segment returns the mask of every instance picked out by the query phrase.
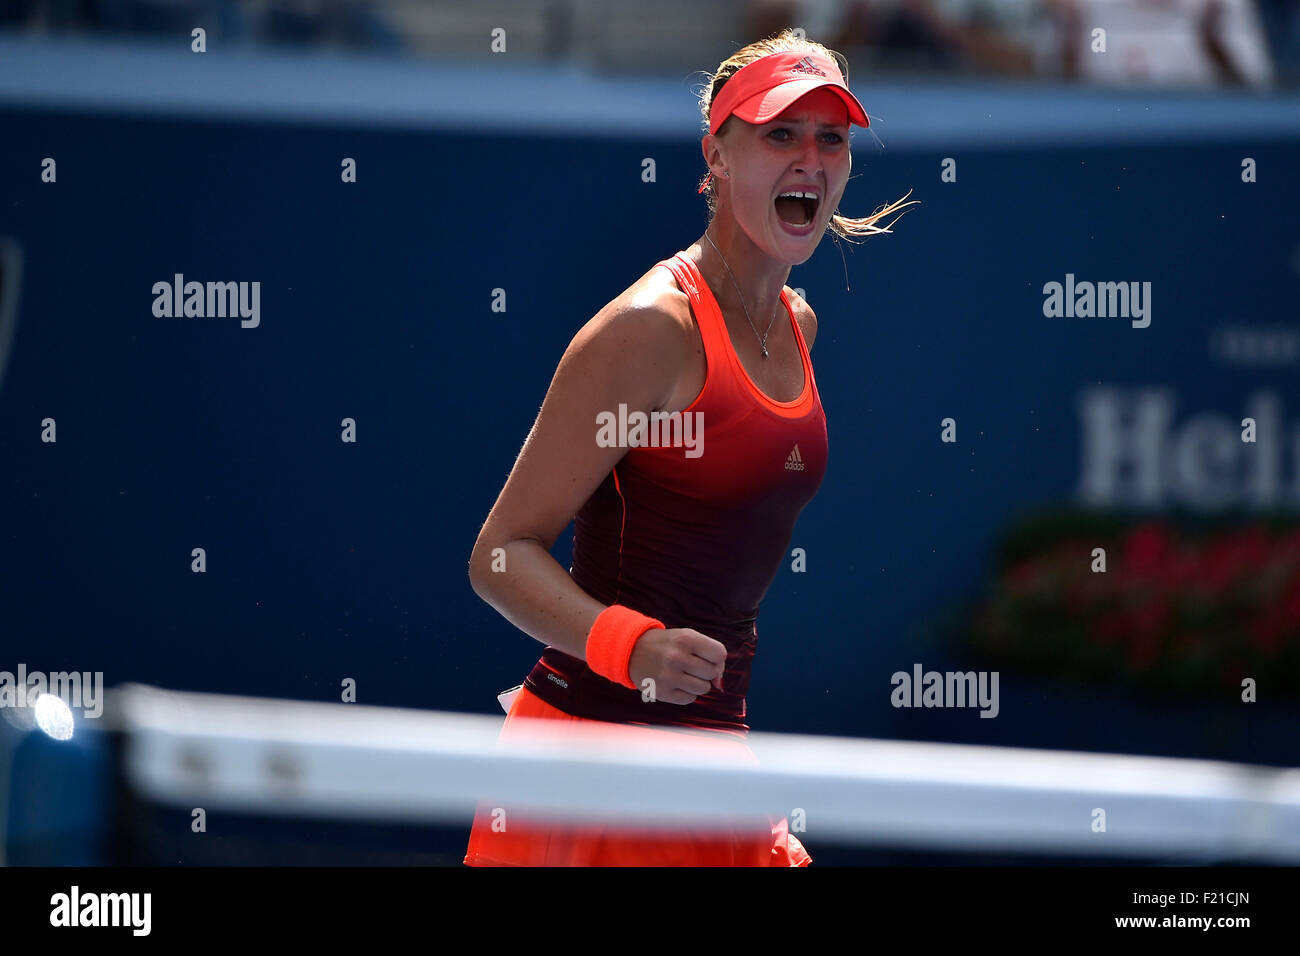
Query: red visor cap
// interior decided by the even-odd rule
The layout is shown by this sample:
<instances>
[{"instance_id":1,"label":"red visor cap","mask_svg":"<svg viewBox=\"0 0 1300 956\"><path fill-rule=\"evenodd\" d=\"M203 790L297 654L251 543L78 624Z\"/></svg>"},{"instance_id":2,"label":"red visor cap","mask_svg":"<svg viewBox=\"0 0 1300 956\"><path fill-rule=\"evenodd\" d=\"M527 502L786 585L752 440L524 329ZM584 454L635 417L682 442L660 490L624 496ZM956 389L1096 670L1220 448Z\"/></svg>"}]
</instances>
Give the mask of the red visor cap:
<instances>
[{"instance_id":1,"label":"red visor cap","mask_svg":"<svg viewBox=\"0 0 1300 956\"><path fill-rule=\"evenodd\" d=\"M728 117L733 114L750 123L759 124L770 122L791 106L799 98L821 87L829 87L845 104L851 124L868 127L870 122L862 105L847 87L836 62L829 57L815 53L782 52L761 57L736 72L723 86L711 108L710 117L710 132L716 134Z\"/></svg>"}]
</instances>

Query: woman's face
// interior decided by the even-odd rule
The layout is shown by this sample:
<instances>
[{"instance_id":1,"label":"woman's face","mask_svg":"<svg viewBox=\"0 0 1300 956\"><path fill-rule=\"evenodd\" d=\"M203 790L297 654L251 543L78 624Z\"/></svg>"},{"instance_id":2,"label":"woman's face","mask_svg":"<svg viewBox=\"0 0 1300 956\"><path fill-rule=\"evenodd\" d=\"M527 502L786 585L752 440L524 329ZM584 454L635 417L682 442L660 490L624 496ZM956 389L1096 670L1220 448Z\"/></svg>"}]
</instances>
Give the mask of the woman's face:
<instances>
[{"instance_id":1,"label":"woman's face","mask_svg":"<svg viewBox=\"0 0 1300 956\"><path fill-rule=\"evenodd\" d=\"M718 142L727 169L732 213L748 237L771 258L796 266L811 257L841 199L851 169L848 112L842 99L823 87L800 98L773 121L757 126L732 116L733 125ZM805 202L777 197L792 190L817 193L818 199L808 220ZM806 218L806 225L794 224Z\"/></svg>"}]
</instances>

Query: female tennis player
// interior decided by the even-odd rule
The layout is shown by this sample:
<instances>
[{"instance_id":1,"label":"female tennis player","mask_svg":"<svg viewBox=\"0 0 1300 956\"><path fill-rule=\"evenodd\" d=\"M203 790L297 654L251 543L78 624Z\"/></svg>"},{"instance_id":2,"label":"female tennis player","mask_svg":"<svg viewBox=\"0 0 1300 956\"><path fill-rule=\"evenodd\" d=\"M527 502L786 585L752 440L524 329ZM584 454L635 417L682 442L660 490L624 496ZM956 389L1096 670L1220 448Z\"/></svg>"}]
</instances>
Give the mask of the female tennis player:
<instances>
[{"instance_id":1,"label":"female tennis player","mask_svg":"<svg viewBox=\"0 0 1300 956\"><path fill-rule=\"evenodd\" d=\"M474 545L469 572L476 593L546 648L510 706L501 737L508 737L517 718L612 722L680 736L682 727L710 730L746 749L746 701L761 601L782 563L797 517L822 482L827 460L827 431L809 356L818 324L812 309L785 285L792 266L809 260L827 228L844 237L889 232L874 223L905 205L901 200L864 219L846 219L837 212L850 172L849 125L869 126L866 111L846 86L838 55L788 30L743 48L722 63L703 92L705 181L712 219L700 241L657 264L581 328L558 365L537 419ZM724 830L644 829L520 820L480 804L463 862L470 865L807 865L812 860L783 819ZM600 425L638 413L682 413L679 443L610 442L614 430ZM567 574L548 552L573 516L573 563ZM693 421L703 425L690 448L683 437Z\"/></svg>"}]
</instances>

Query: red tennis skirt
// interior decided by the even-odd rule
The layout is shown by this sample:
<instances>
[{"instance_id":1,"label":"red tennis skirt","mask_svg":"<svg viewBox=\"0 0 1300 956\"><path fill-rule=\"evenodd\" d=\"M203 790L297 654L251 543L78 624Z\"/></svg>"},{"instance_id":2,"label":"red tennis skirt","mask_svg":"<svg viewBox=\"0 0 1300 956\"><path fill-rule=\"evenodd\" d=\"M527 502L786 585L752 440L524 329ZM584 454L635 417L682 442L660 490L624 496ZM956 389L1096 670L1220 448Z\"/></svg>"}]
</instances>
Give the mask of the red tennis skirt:
<instances>
[{"instance_id":1,"label":"red tennis skirt","mask_svg":"<svg viewBox=\"0 0 1300 956\"><path fill-rule=\"evenodd\" d=\"M463 863L474 866L808 866L811 858L795 835L789 833L787 819L767 820L751 826L685 830L678 827L623 828L596 823L571 824L566 821L528 820L501 808L479 803ZM564 713L523 688L515 697L499 737L508 739L517 731L516 718L545 718L563 721L601 723ZM707 744L737 752L748 762L758 761L742 738L723 733ZM679 732L640 725L630 725L650 735L669 734L680 739Z\"/></svg>"}]
</instances>

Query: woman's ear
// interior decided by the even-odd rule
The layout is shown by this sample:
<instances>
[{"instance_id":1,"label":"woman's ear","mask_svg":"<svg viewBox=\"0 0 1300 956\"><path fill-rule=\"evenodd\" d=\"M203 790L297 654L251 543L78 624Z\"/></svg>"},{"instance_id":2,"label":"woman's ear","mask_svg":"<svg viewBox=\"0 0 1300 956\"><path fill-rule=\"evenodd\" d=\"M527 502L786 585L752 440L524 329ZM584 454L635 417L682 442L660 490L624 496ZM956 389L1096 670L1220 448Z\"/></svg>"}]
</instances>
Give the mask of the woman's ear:
<instances>
[{"instance_id":1,"label":"woman's ear","mask_svg":"<svg viewBox=\"0 0 1300 956\"><path fill-rule=\"evenodd\" d=\"M722 159L718 138L712 134L706 134L703 138L701 144L703 156L707 165L711 171L718 170L715 174L723 178L729 178L729 174L725 171L726 167Z\"/></svg>"}]
</instances>

